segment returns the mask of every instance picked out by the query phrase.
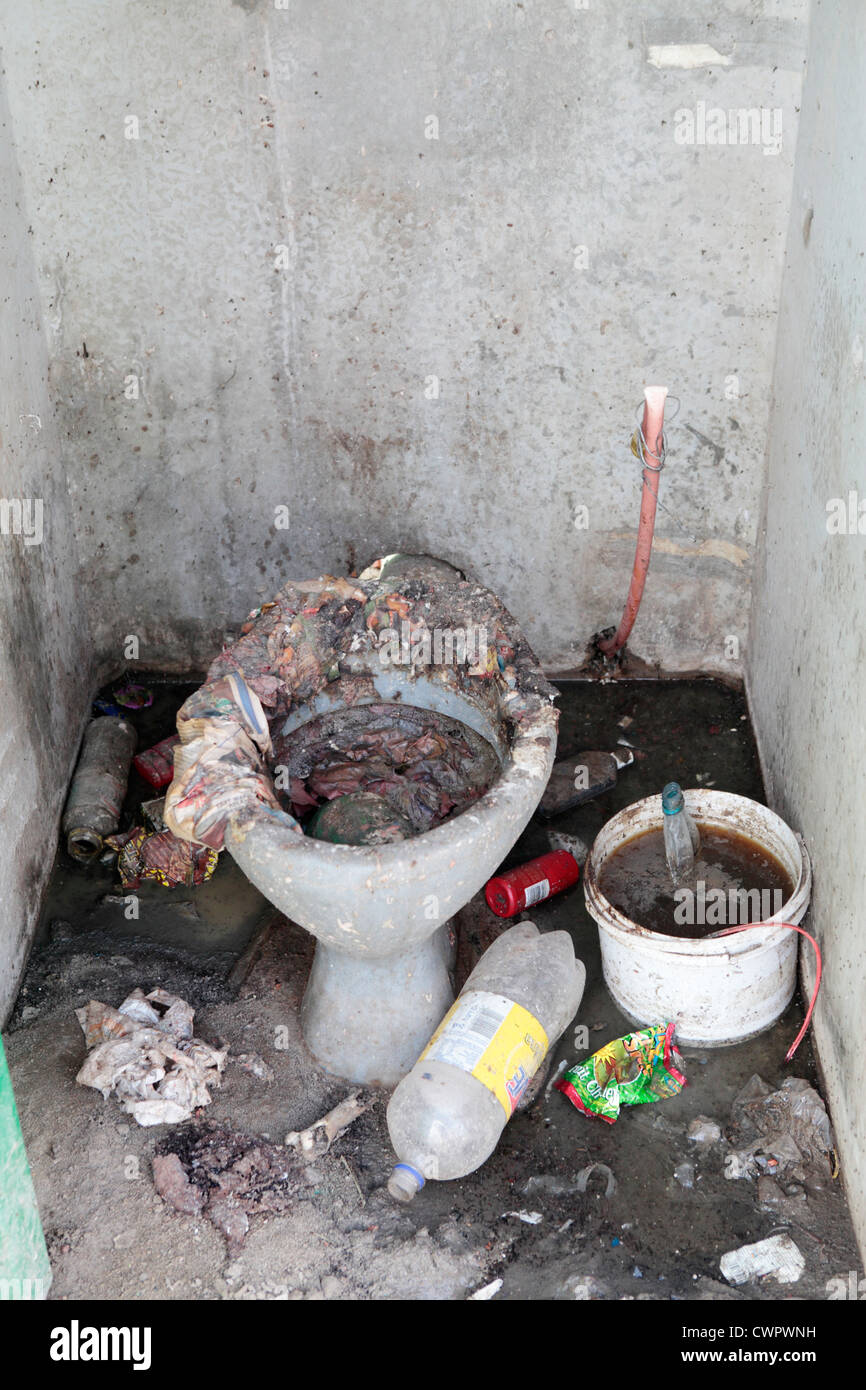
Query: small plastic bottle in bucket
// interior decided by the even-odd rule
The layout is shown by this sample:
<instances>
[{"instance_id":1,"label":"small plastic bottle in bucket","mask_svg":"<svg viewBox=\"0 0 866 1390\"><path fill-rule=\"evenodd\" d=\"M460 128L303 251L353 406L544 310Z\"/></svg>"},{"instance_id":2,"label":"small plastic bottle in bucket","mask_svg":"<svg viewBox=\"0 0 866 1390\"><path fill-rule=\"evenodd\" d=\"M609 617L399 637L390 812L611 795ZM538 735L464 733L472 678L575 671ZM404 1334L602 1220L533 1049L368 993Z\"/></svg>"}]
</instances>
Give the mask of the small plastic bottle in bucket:
<instances>
[{"instance_id":1,"label":"small plastic bottle in bucket","mask_svg":"<svg viewBox=\"0 0 866 1390\"><path fill-rule=\"evenodd\" d=\"M672 880L675 885L688 881L694 873L695 858L700 848L700 834L685 805L682 789L678 783L670 782L663 788L662 797L665 853Z\"/></svg>"}]
</instances>

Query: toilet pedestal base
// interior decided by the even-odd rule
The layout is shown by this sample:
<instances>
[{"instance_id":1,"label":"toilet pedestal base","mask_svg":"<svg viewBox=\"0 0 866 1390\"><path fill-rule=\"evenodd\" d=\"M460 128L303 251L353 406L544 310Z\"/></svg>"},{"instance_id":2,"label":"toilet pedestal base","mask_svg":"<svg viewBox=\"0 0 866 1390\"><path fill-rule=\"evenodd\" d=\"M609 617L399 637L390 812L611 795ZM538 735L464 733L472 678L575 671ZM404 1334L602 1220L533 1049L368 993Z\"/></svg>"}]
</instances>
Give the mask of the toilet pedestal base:
<instances>
[{"instance_id":1,"label":"toilet pedestal base","mask_svg":"<svg viewBox=\"0 0 866 1390\"><path fill-rule=\"evenodd\" d=\"M303 1035L316 1060L326 1071L354 1082L394 1086L412 1067L455 998L448 973L450 932L446 924L420 945L386 957L365 959L318 943L301 1011Z\"/></svg>"}]
</instances>

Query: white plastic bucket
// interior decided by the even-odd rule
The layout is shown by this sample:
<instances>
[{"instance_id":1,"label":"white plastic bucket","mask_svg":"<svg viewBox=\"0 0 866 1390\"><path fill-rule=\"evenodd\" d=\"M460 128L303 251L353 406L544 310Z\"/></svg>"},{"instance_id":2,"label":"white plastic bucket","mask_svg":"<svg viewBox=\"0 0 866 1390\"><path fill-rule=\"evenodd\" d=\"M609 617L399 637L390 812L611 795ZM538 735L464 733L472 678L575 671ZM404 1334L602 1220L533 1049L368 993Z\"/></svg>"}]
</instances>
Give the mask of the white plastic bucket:
<instances>
[{"instance_id":1,"label":"white plastic bucket","mask_svg":"<svg viewBox=\"0 0 866 1390\"><path fill-rule=\"evenodd\" d=\"M660 794L638 801L611 819L598 833L586 864L583 886L588 910L599 926L604 980L619 1008L634 1022L650 1024L674 1020L679 1042L709 1047L729 1045L757 1035L771 1026L787 1007L795 989L799 934L783 927L761 928L714 940L673 938L647 929L620 913L599 890L598 880L604 862L626 841L663 823ZM811 891L811 866L804 842L774 812L750 799L714 789L685 790L685 804L696 822L746 835L775 856L795 884L793 894L768 921L800 923L807 910Z\"/></svg>"}]
</instances>

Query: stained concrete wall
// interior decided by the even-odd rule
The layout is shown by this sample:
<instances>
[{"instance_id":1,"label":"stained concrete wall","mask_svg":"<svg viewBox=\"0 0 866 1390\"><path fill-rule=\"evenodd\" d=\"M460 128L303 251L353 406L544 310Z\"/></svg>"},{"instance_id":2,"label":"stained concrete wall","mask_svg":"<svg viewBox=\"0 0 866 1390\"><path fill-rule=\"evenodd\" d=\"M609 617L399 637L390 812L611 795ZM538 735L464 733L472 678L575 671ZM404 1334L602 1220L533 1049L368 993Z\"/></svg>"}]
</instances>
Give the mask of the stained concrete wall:
<instances>
[{"instance_id":1,"label":"stained concrete wall","mask_svg":"<svg viewBox=\"0 0 866 1390\"><path fill-rule=\"evenodd\" d=\"M831 1101L849 1198L866 1260L866 1052L863 948L866 899L866 797L862 759L866 729L866 467L862 440L866 418L866 185L862 156L866 143L866 15L859 0L814 4L780 318L769 448L767 501L753 597L753 623L747 651L748 685L772 802L805 837L814 863L812 927L823 949L825 974L816 1014L816 1034Z\"/></svg>"},{"instance_id":2,"label":"stained concrete wall","mask_svg":"<svg viewBox=\"0 0 866 1390\"><path fill-rule=\"evenodd\" d=\"M39 910L42 892L52 867L58 819L88 707L93 677L92 644L77 584L78 563L56 414L48 389L48 360L26 210L3 87L0 81L0 256L4 270L0 299L0 711L0 825L3 829L0 867L0 1026L11 1007Z\"/></svg>"},{"instance_id":3,"label":"stained concrete wall","mask_svg":"<svg viewBox=\"0 0 866 1390\"><path fill-rule=\"evenodd\" d=\"M666 473L651 577L632 648L669 669L740 670L735 642L744 640L762 475L773 343L802 68L806 0L734 0L685 10L673 0L575 0L357 3L353 0L213 0L207 5L91 0L4 0L4 39L17 147L25 174L58 417L99 654L118 663L125 635L138 635L145 664L207 660L221 632L288 577L339 571L395 548L432 550L474 571L513 609L551 672L576 665L592 632L619 619L630 575L639 502L638 470L627 448L644 382L664 380L682 401ZM736 110L765 112L765 128L737 128ZM275 527L278 507L289 508L289 529Z\"/></svg>"}]
</instances>

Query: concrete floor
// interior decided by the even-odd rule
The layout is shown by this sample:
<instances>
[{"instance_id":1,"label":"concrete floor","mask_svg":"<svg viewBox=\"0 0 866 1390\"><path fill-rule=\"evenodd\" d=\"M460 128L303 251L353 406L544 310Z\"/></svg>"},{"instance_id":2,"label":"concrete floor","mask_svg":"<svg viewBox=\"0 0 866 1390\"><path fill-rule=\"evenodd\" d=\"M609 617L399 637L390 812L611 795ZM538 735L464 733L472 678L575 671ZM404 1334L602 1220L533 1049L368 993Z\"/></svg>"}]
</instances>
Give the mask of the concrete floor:
<instances>
[{"instance_id":1,"label":"concrete floor","mask_svg":"<svg viewBox=\"0 0 866 1390\"><path fill-rule=\"evenodd\" d=\"M782 1059L804 1016L797 1000L770 1033L734 1048L684 1052L689 1085L677 1098L625 1111L614 1127L582 1117L554 1090L511 1121L492 1160L464 1181L428 1185L408 1209L396 1206L382 1189L393 1161L387 1137L384 1094L307 1174L303 1193L289 1215L253 1218L244 1249L232 1260L210 1222L170 1212L153 1190L149 1164L162 1129L140 1129L113 1103L73 1083L85 1049L73 1010L94 996L116 1005L133 986L162 986L187 998L197 1008L196 1033L237 1053L257 1051L274 1071L274 1081L260 1081L231 1060L207 1117L275 1139L312 1122L350 1089L317 1069L300 1036L297 1013L313 949L306 932L280 919L238 991L228 974L266 906L225 854L211 883L199 889L143 892L140 919L126 922L107 871L82 871L60 851L43 923L9 1027L7 1051L54 1271L53 1298L459 1299L500 1277L499 1299L599 1299L826 1299L828 1280L860 1267L844 1195L844 1176L806 1184L806 1195L770 1212L758 1208L754 1181L724 1179L725 1142L696 1154L685 1130L698 1113L728 1125L733 1097L755 1071L774 1086L793 1074L820 1086L808 1038L790 1065ZM625 734L639 754L614 790L553 824L589 842L610 815L673 778L764 799L744 698L716 682L603 682L562 682L560 750L614 746L623 716L632 718ZM587 968L587 989L575 1023L590 1028L590 1050L631 1029L602 984L596 928L586 913L581 885L529 913L542 929L568 929ZM771 1280L734 1289L719 1274L722 1253L784 1229L806 1257L799 1283L781 1288ZM500 926L481 900L460 914L463 967ZM141 715L143 738L166 734L186 688L162 686L154 710ZM576 1172L594 1160L608 1164L618 1185L609 1199L592 1180L585 1195L571 1190ZM533 821L508 860L516 863L548 849L548 828ZM695 1186L685 1190L673 1172L687 1158L697 1166ZM578 1057L569 1029L552 1060ZM543 1218L533 1226L507 1214L524 1208ZM130 807L143 789L131 786Z\"/></svg>"}]
</instances>

